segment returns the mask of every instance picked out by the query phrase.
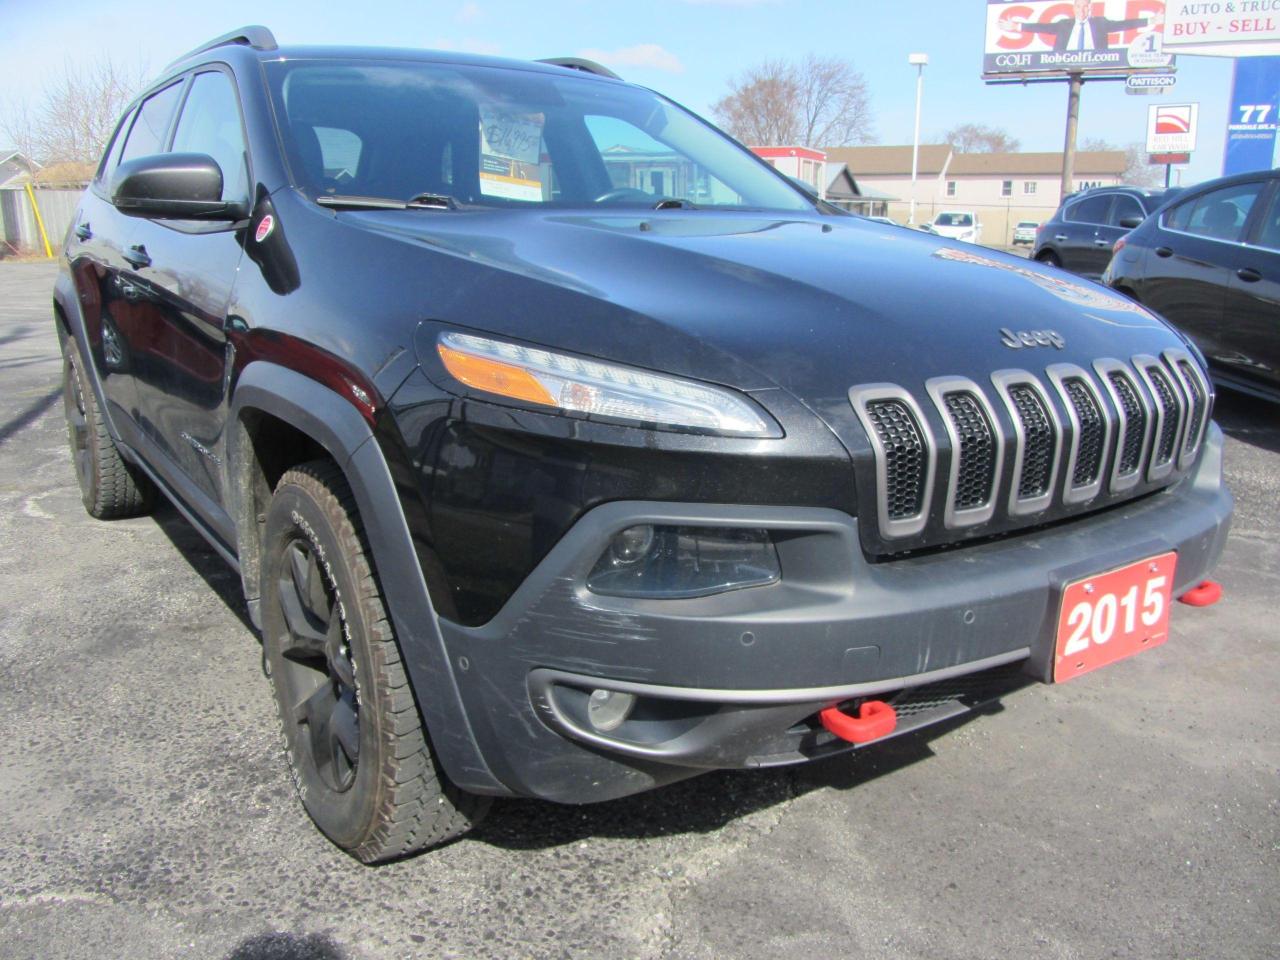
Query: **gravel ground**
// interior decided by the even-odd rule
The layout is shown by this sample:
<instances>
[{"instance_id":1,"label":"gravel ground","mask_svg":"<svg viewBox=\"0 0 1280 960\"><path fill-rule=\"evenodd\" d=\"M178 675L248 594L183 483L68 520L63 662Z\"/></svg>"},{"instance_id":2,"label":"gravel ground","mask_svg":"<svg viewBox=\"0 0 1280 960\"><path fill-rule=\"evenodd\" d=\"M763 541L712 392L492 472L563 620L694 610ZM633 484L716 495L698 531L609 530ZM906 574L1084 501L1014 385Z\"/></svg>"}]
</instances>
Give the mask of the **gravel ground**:
<instances>
[{"instance_id":1,"label":"gravel ground","mask_svg":"<svg viewBox=\"0 0 1280 960\"><path fill-rule=\"evenodd\" d=\"M500 802L483 828L447 848L384 868L366 869L335 850L311 827L290 789L256 636L248 627L236 579L171 507L139 520L96 523L82 510L65 446L56 344L48 312L53 269L49 264L0 264L0 705L6 732L0 758L0 958L198 957L203 958L578 957L765 958L806 955L869 958L1274 958L1280 955L1280 710L1280 634L1273 619L1280 590L1280 408L1229 395L1219 401L1237 517L1221 569L1227 599L1212 609L1175 606L1171 640L1159 649L1062 687L1031 686L970 721L796 770L709 775L640 797L579 809L528 801Z\"/></svg>"}]
</instances>

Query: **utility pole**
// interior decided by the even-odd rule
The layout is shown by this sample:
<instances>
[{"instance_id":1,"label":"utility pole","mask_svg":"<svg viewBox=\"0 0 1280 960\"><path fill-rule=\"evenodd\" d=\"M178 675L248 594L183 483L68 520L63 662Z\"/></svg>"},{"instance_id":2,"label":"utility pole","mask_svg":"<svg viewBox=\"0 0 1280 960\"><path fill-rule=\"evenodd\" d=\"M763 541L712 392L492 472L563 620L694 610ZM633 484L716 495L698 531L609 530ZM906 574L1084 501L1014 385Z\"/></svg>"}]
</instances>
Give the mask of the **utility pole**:
<instances>
[{"instance_id":1,"label":"utility pole","mask_svg":"<svg viewBox=\"0 0 1280 960\"><path fill-rule=\"evenodd\" d=\"M916 213L918 164L923 83L923 69L928 63L928 55L924 53L911 53L908 58L909 64L917 67L918 73L917 82L912 163L911 195L908 225L914 226Z\"/></svg>"},{"instance_id":2,"label":"utility pole","mask_svg":"<svg viewBox=\"0 0 1280 960\"><path fill-rule=\"evenodd\" d=\"M1081 92L1083 84L1083 75L1077 71L1069 74L1069 90L1061 188L1061 198L1065 198L1072 191Z\"/></svg>"}]
</instances>

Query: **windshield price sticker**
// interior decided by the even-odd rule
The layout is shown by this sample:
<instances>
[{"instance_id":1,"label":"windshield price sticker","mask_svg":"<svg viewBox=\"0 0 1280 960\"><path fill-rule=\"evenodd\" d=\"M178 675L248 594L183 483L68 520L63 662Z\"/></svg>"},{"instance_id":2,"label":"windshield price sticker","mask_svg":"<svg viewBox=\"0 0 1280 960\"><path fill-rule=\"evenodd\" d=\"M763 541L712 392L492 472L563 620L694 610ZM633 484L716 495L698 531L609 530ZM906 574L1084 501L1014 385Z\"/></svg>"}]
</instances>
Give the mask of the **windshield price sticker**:
<instances>
[{"instance_id":1,"label":"windshield price sticker","mask_svg":"<svg viewBox=\"0 0 1280 960\"><path fill-rule=\"evenodd\" d=\"M1167 639L1170 606L1177 553L1170 552L1105 573L1073 582L1064 589L1057 632L1054 681L1062 682L1161 644Z\"/></svg>"}]
</instances>

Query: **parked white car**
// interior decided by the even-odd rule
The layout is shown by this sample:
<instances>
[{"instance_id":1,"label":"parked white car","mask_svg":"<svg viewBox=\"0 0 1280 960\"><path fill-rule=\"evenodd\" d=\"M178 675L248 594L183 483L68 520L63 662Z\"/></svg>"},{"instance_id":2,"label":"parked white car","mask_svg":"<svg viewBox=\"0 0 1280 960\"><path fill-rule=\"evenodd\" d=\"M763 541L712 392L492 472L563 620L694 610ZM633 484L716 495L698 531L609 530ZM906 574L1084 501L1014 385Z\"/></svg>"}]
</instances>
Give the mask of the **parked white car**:
<instances>
[{"instance_id":1,"label":"parked white car","mask_svg":"<svg viewBox=\"0 0 1280 960\"><path fill-rule=\"evenodd\" d=\"M981 225L973 211L945 211L938 213L931 225L933 232L943 237L975 243L980 241Z\"/></svg>"},{"instance_id":2,"label":"parked white car","mask_svg":"<svg viewBox=\"0 0 1280 960\"><path fill-rule=\"evenodd\" d=\"M1012 236L1012 243L1016 246L1021 244L1034 245L1037 239L1037 232L1040 226L1040 222L1030 221L1019 221L1015 226Z\"/></svg>"}]
</instances>

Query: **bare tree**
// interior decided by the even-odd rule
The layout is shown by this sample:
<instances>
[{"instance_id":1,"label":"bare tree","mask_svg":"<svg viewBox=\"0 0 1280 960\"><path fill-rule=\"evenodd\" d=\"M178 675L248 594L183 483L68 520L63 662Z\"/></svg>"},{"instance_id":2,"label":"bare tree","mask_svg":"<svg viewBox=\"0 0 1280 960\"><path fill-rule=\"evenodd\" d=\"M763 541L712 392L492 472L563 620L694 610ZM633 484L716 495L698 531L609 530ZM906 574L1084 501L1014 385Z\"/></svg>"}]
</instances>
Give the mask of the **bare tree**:
<instances>
[{"instance_id":1,"label":"bare tree","mask_svg":"<svg viewBox=\"0 0 1280 960\"><path fill-rule=\"evenodd\" d=\"M744 143L759 145L794 145L810 147L840 146L874 142L868 87L863 76L847 60L810 54L800 61L769 60L750 68L730 82L729 92L711 107L714 117L730 133Z\"/></svg>"},{"instance_id":2,"label":"bare tree","mask_svg":"<svg viewBox=\"0 0 1280 960\"><path fill-rule=\"evenodd\" d=\"M59 74L50 75L35 105L25 101L9 104L3 125L4 131L20 151L43 164L58 162L95 162L100 156L124 108L143 84L145 68L128 69L108 58L86 67L77 67L67 62Z\"/></svg>"},{"instance_id":3,"label":"bare tree","mask_svg":"<svg viewBox=\"0 0 1280 960\"><path fill-rule=\"evenodd\" d=\"M1122 178L1124 183L1135 186L1148 187L1160 186L1162 182L1162 173L1160 167L1151 165L1143 143L1131 143L1121 148L1101 138L1087 138L1080 145L1079 149L1083 151L1124 151L1126 159L1126 167Z\"/></svg>"},{"instance_id":4,"label":"bare tree","mask_svg":"<svg viewBox=\"0 0 1280 960\"><path fill-rule=\"evenodd\" d=\"M942 140L947 143L958 153L986 153L1017 152L1020 147L1020 141L1002 129L980 124L967 123L955 126L942 135Z\"/></svg>"}]
</instances>

